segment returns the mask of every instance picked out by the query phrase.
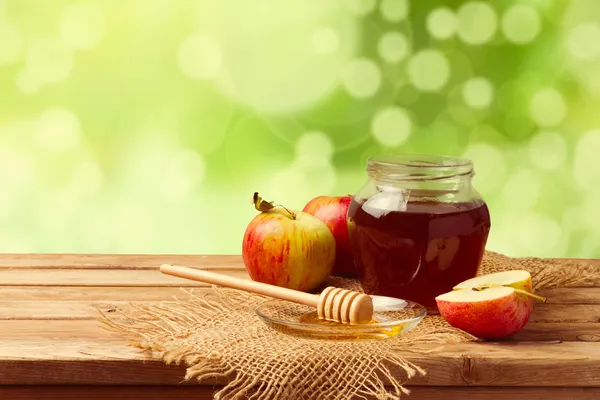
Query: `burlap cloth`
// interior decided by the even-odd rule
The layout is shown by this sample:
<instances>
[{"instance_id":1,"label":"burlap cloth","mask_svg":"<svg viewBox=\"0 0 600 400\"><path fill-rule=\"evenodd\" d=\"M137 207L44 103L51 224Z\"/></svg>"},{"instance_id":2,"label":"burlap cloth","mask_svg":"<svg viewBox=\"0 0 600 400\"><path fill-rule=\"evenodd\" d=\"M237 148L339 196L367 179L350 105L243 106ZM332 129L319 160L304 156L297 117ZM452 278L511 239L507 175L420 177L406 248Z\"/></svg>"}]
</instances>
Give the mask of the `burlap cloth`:
<instances>
[{"instance_id":1,"label":"burlap cloth","mask_svg":"<svg viewBox=\"0 0 600 400\"><path fill-rule=\"evenodd\" d=\"M152 305L136 304L117 313L102 314L103 327L121 332L132 338L132 345L145 350L167 363L185 363L187 370L184 379L213 380L219 378L229 379L229 383L215 394L216 399L341 399L362 398L395 399L410 392L402 385L417 374L425 375L427 371L405 360L404 355L414 350L414 344L427 343L444 344L479 340L474 337L450 326L440 316L428 315L413 331L385 340L343 341L327 341L290 336L271 330L255 315L254 308L264 297L228 289L213 287L213 291L199 295L189 292L181 299ZM486 252L479 274L485 274L504 270L525 269L532 273L535 291L563 286L600 286L600 268L592 265L563 260L551 260L535 258L511 258L492 252ZM332 285L358 288L356 281L332 278ZM401 377L397 371L404 371Z\"/></svg>"}]
</instances>

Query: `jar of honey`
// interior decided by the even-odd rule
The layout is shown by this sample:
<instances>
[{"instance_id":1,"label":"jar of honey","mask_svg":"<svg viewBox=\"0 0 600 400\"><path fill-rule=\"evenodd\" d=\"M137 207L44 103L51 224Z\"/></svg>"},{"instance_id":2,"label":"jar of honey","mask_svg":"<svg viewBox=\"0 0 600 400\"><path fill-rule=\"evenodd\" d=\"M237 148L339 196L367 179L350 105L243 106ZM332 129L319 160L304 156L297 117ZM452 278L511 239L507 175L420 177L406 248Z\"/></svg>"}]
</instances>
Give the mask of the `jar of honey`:
<instances>
[{"instance_id":1,"label":"jar of honey","mask_svg":"<svg viewBox=\"0 0 600 400\"><path fill-rule=\"evenodd\" d=\"M451 290L457 284L476 275L483 256L491 224L488 206L472 184L474 169L471 160L445 156L385 154L372 157L368 160L367 167L368 180L353 197L349 210L348 218L351 246L359 278L364 291L369 294L395 297L417 302L432 310L436 308L435 297Z\"/></svg>"}]
</instances>

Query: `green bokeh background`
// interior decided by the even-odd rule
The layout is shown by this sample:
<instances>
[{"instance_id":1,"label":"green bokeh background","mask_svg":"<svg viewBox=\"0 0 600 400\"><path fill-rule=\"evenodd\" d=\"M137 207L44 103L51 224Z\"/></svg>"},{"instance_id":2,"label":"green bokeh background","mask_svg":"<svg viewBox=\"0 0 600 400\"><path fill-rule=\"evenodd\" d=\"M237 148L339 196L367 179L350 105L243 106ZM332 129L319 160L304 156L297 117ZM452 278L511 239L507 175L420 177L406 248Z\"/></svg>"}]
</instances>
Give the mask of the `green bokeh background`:
<instances>
[{"instance_id":1,"label":"green bokeh background","mask_svg":"<svg viewBox=\"0 0 600 400\"><path fill-rule=\"evenodd\" d=\"M369 0L80 0L0 0L0 252L218 253L239 253L244 228L255 214L249 199L256 189L266 198L300 209L314 195L354 193L364 182L366 157L380 152L429 153L467 156L474 161L477 174L474 183L490 206L493 222L488 248L515 256L600 257L600 7L597 0L447 1Z\"/></svg>"}]
</instances>

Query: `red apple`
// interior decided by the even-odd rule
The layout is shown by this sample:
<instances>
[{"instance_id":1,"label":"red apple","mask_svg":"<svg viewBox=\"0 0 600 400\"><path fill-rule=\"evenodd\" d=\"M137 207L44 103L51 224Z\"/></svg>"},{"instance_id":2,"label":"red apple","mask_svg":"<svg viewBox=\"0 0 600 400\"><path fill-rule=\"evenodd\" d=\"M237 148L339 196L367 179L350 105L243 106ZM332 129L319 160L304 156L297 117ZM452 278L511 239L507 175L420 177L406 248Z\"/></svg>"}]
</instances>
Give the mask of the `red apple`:
<instances>
[{"instance_id":1,"label":"red apple","mask_svg":"<svg viewBox=\"0 0 600 400\"><path fill-rule=\"evenodd\" d=\"M532 293L531 276L529 272L520 270L497 273L476 277L463 282L455 286L453 291L441 295L436 298L438 309L443 318L451 325L475 336L485 339L500 339L514 335L526 325L533 309L533 298L544 301L545 299Z\"/></svg>"},{"instance_id":2,"label":"red apple","mask_svg":"<svg viewBox=\"0 0 600 400\"><path fill-rule=\"evenodd\" d=\"M281 206L277 206L263 200L255 193L254 198L255 206L261 213L254 217L247 227L243 238L242 253L244 264L252 280L260 282L307 292L315 289L324 283L331 273L335 259L335 239L326 224L319 219L307 213L290 210Z\"/></svg>"},{"instance_id":3,"label":"red apple","mask_svg":"<svg viewBox=\"0 0 600 400\"><path fill-rule=\"evenodd\" d=\"M315 216L327 224L335 239L336 243L336 250L335 263L332 271L332 275L351 277L356 277L358 276L350 246L348 220L348 210L353 196L319 196L314 198L307 203L302 211Z\"/></svg>"}]
</instances>

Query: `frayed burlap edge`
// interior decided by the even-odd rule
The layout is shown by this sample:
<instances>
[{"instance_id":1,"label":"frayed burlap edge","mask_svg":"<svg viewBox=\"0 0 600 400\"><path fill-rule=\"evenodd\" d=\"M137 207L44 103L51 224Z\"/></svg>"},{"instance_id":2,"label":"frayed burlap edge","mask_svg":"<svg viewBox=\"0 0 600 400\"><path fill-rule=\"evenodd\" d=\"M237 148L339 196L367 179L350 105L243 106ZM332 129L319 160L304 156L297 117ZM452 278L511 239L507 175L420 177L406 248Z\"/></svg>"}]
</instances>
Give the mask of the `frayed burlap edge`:
<instances>
[{"instance_id":1,"label":"frayed burlap edge","mask_svg":"<svg viewBox=\"0 0 600 400\"><path fill-rule=\"evenodd\" d=\"M214 287L212 292L197 294L192 291L186 291L187 298L151 305L137 304L109 315L102 312L102 323L107 329L123 333L132 339L132 345L147 351L168 364L184 364L187 368L184 380L221 381L225 386L215 394L215 399L227 400L240 398L261 399L346 399L357 398L396 399L411 392L403 385L414 376L426 376L426 371L403 356L416 350L415 345L425 343L437 343L441 345L478 340L477 338L450 326L439 316L428 316L410 332L387 340L339 341L325 341L292 336L275 332L260 321L253 309L266 298L234 290ZM600 286L600 268L588 264L562 260L545 260L537 258L511 258L492 252L487 252L481 265L480 274L516 269L525 269L532 273L536 290L565 286ZM331 284L356 290L359 286L355 280L333 278Z\"/></svg>"}]
</instances>

